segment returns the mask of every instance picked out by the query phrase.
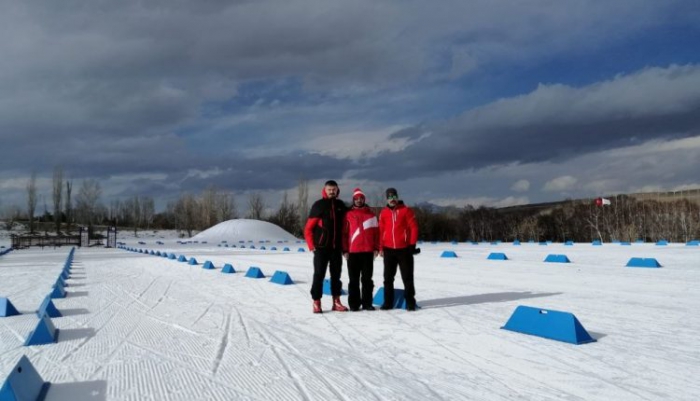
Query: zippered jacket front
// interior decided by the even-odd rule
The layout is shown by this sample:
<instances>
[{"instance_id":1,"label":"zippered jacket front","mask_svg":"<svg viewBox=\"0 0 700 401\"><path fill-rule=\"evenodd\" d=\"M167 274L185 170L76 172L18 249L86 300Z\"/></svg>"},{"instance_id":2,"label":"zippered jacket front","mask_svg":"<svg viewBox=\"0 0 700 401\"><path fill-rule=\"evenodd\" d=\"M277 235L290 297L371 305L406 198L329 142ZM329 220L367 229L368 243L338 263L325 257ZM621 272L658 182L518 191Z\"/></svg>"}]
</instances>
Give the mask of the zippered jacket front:
<instances>
[{"instance_id":1,"label":"zippered jacket front","mask_svg":"<svg viewBox=\"0 0 700 401\"><path fill-rule=\"evenodd\" d=\"M414 213L410 208L402 204L397 204L393 209L388 207L383 208L380 214L379 222L380 250L385 248L400 249L416 244L418 237L418 228Z\"/></svg>"}]
</instances>

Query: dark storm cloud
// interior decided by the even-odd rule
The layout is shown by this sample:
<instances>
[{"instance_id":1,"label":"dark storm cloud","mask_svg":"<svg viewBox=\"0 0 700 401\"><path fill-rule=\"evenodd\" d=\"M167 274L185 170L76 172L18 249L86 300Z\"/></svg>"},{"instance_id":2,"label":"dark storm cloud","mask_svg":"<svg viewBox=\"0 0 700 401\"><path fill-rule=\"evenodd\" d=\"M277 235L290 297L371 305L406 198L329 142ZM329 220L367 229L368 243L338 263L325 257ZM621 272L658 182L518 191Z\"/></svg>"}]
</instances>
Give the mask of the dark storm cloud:
<instances>
[{"instance_id":1,"label":"dark storm cloud","mask_svg":"<svg viewBox=\"0 0 700 401\"><path fill-rule=\"evenodd\" d=\"M360 167L347 160L309 154L254 159L239 148L233 160L208 152L207 145L194 149L181 132L194 126L207 133L212 122L202 112L208 102L223 102L234 97L242 83L290 78L303 82L303 90L324 93L326 104L374 91L383 95L412 83L427 86L433 81L448 80L492 64L523 63L545 55L571 52L621 39L678 14L672 12L679 3L632 0L612 2L578 2L444 1L439 8L432 3L407 1L336 1L331 0L275 1L47 1L32 0L24 2L3 1L0 19L0 115L0 176L26 175L33 169L48 177L53 166L62 165L75 177L107 178L111 176L140 173L162 174L172 178L165 184L153 182L158 190L196 189L209 183L246 188L287 188L301 176L312 178L339 177ZM360 161L370 169L360 174L374 178L438 171L484 166L498 161L541 159L539 152L550 144L517 146L522 152L512 151L520 128L498 125L517 114L519 99L511 99L512 106L493 104L441 125L427 124L395 134L418 140L403 153L382 156L385 160ZM584 122L568 120L560 122L544 114L538 120L521 122L523 129L542 141L554 138L555 128L579 132ZM595 118L602 131L616 121L624 126L625 118ZM489 116L482 127L477 113L505 108L499 117ZM262 134L250 146L259 149L274 138ZM352 108L341 113L351 119L365 119L366 115ZM225 172L218 175L189 175L192 170L208 171L215 168ZM281 132L279 140L295 141L285 136L283 120L269 131ZM563 151L587 146L565 138ZM134 190L150 190L146 180L133 185ZM632 116L626 120L639 125L648 120ZM433 134L427 139L418 139L426 129ZM197 141L197 132L187 134L189 141ZM560 101L570 101L572 96L553 96ZM301 122L296 132L309 132ZM508 149L495 148L494 141ZM645 137L659 137L651 132Z\"/></svg>"},{"instance_id":2,"label":"dark storm cloud","mask_svg":"<svg viewBox=\"0 0 700 401\"><path fill-rule=\"evenodd\" d=\"M666 69L654 68L582 88L574 88L561 85L541 86L530 94L502 100L471 110L456 118L438 125L423 126L397 132L391 137L415 139L424 136L400 152L381 154L367 169L360 172L359 177L381 180L403 178L507 164L558 161L588 153L613 148L638 144L652 140L666 140L700 135L700 66L672 66ZM387 169L388 165L396 168Z\"/></svg>"}]
</instances>

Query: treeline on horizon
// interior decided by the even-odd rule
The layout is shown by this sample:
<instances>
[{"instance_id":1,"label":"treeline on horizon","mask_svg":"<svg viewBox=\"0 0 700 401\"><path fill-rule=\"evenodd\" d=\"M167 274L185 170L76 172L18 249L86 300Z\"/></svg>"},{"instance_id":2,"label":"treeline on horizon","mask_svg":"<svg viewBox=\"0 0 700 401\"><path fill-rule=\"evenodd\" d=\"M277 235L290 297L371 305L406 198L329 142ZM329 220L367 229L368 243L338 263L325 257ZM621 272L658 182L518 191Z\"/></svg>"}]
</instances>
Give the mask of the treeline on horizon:
<instances>
[{"instance_id":1,"label":"treeline on horizon","mask_svg":"<svg viewBox=\"0 0 700 401\"><path fill-rule=\"evenodd\" d=\"M646 242L664 240L675 242L685 242L700 238L700 205L686 199L663 201L648 199L641 200L627 195L610 197L611 205L598 206L589 200L567 200L541 209L529 208L452 207L442 208L425 204L412 206L417 218L420 239L426 241L522 241L587 242L598 240L605 242L642 240ZM179 231L182 237L190 237L198 232L230 219L245 218L267 221L279 226L298 237L303 237L303 228L309 211L308 182L300 180L297 190L297 198L292 202L285 193L277 209L267 209L260 193L249 194L246 205L239 207L232 192L208 188L198 195L186 193L167 205L165 211L156 213L153 198L137 196L123 200L113 200L107 206L100 202L101 188L96 180L87 180L82 182L75 199L71 199L72 183L60 181L55 184L54 198L60 202L52 214L45 203L43 213L36 219L29 219L31 207L36 207L36 188L28 183L28 208L23 211L18 207L5 208L0 216L9 230L17 223L26 224L29 231L37 235L53 233L69 234L79 226L89 226L91 231L100 232L98 226L116 225L120 231L132 231L170 229ZM62 197L57 194L65 183L68 189ZM382 207L373 207L377 215ZM382 201L375 198L375 204Z\"/></svg>"}]
</instances>

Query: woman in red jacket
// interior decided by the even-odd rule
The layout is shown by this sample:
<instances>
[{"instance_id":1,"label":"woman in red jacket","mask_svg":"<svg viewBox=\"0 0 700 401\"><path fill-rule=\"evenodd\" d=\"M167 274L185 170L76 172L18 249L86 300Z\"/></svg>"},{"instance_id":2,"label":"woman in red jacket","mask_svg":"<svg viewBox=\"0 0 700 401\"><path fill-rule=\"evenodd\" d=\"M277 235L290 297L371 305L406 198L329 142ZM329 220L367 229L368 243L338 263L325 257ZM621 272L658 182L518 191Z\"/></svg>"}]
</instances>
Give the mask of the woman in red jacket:
<instances>
[{"instance_id":1,"label":"woman in red jacket","mask_svg":"<svg viewBox=\"0 0 700 401\"><path fill-rule=\"evenodd\" d=\"M351 311L359 311L361 305L364 310L375 310L372 301L373 289L374 285L372 280L374 259L377 255L379 250L379 244L378 221L375 215L365 202L365 196L359 187L353 191L353 204L350 210L346 213L343 234L343 253L348 262L349 285L348 290L348 303ZM360 291L360 281L363 287Z\"/></svg>"},{"instance_id":2,"label":"woman in red jacket","mask_svg":"<svg viewBox=\"0 0 700 401\"><path fill-rule=\"evenodd\" d=\"M413 256L416 251L416 244L418 236L418 228L415 216L412 210L399 201L396 189L389 187L386 191L387 206L381 211L379 219L380 243L380 252L384 259L384 302L380 309L385 310L393 309L394 304L394 281L398 266L400 270L405 289L406 310L415 311L416 307L414 281L414 261Z\"/></svg>"}]
</instances>

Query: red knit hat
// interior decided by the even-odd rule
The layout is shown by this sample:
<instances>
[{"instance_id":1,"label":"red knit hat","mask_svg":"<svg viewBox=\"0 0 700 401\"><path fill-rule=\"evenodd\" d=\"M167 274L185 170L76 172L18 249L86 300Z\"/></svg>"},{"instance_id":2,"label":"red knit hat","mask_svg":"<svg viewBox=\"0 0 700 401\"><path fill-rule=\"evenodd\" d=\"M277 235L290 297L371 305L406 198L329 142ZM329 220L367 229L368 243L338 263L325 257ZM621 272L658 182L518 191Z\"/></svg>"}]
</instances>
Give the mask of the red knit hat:
<instances>
[{"instance_id":1,"label":"red knit hat","mask_svg":"<svg viewBox=\"0 0 700 401\"><path fill-rule=\"evenodd\" d=\"M360 188L355 188L353 192L353 200L359 197L365 198L365 195Z\"/></svg>"}]
</instances>

